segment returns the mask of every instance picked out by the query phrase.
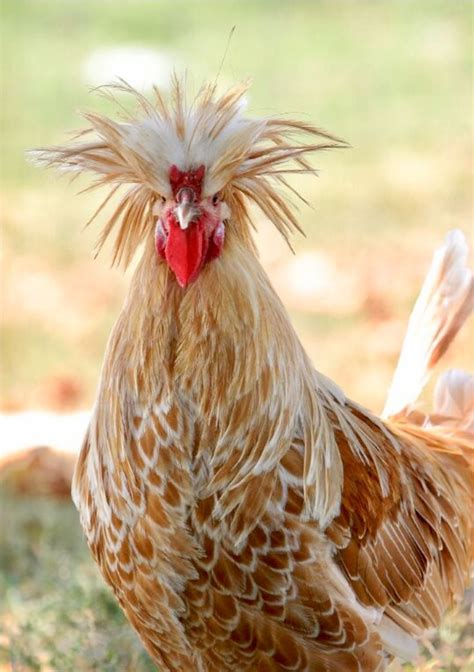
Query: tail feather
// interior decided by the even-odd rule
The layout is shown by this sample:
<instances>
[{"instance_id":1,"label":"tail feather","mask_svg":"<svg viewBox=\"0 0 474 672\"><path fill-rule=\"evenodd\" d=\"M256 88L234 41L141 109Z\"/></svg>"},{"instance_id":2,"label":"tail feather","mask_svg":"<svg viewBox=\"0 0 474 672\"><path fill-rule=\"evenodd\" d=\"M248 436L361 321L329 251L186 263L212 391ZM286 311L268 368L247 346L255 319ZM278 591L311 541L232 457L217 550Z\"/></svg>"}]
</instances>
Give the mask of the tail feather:
<instances>
[{"instance_id":1,"label":"tail feather","mask_svg":"<svg viewBox=\"0 0 474 672\"><path fill-rule=\"evenodd\" d=\"M457 437L463 436L466 440L474 442L474 376L461 370L454 369L444 372L437 382L434 393L434 406L433 411L425 421L425 425L441 429L446 433L454 432Z\"/></svg>"},{"instance_id":2,"label":"tail feather","mask_svg":"<svg viewBox=\"0 0 474 672\"><path fill-rule=\"evenodd\" d=\"M464 234L459 230L453 230L447 234L445 242L435 253L429 270L409 320L408 327L397 366L392 381L383 412L383 418L397 418L406 417L412 413L416 402L427 382L434 367L447 350L458 332L474 308L474 277L472 271L467 267L468 247ZM459 370L445 373L436 387L434 416L442 416L449 410L448 418L457 406L457 421L471 427L472 420L465 420L473 406L472 387L472 377ZM464 414L458 418L460 408Z\"/></svg>"}]
</instances>

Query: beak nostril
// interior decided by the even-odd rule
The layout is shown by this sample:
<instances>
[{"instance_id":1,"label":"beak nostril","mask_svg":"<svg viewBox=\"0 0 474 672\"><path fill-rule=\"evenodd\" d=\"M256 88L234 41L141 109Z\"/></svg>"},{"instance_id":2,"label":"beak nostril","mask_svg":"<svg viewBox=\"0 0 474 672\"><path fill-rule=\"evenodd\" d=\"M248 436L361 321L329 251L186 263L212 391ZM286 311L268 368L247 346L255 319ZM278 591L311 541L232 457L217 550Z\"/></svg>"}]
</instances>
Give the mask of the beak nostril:
<instances>
[{"instance_id":1,"label":"beak nostril","mask_svg":"<svg viewBox=\"0 0 474 672\"><path fill-rule=\"evenodd\" d=\"M177 204L185 203L192 204L197 202L197 198L194 190L188 187L182 187L179 191L176 197Z\"/></svg>"},{"instance_id":2,"label":"beak nostril","mask_svg":"<svg viewBox=\"0 0 474 672\"><path fill-rule=\"evenodd\" d=\"M191 187L183 186L178 192L176 196L176 201L177 205L174 209L174 213L177 221L181 229L185 230L194 221L198 218L201 212L197 204L197 197L195 192Z\"/></svg>"}]
</instances>

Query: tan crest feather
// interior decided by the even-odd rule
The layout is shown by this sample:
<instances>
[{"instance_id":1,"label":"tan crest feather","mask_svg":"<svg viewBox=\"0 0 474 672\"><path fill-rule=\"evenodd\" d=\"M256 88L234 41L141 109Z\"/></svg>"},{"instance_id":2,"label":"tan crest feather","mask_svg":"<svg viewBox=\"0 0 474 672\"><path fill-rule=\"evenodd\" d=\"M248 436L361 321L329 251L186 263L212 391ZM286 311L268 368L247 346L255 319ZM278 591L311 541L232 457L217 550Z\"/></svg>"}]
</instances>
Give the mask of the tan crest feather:
<instances>
[{"instance_id":1,"label":"tan crest feather","mask_svg":"<svg viewBox=\"0 0 474 672\"><path fill-rule=\"evenodd\" d=\"M280 193L281 188L288 188L301 199L297 191L287 183L285 175L303 173L318 174L306 159L309 154L326 149L346 147L346 142L304 121L280 118L251 119L243 116L248 81L237 85L219 96L215 83L204 85L192 102L187 102L185 81L173 75L168 99L155 87L151 101L122 80L115 84L98 88L101 94L114 100L125 115L119 122L96 113L83 114L90 126L77 134L73 142L67 145L33 150L28 154L36 163L74 173L92 172L98 177L88 189L109 185L112 190L89 221L93 221L120 186L129 185L99 236L97 247L99 251L113 229L117 229L113 257L114 263L128 264L139 245L153 228L153 204L159 196L170 197L169 170L174 163L183 171L204 164L206 172L203 194L209 195L225 189L226 194L239 193L244 197L243 202L256 204L288 242L290 233L295 229L301 231L294 213ZM131 94L136 101L138 109L134 115L127 112L115 97L115 92ZM323 140L315 143L306 140L315 137Z\"/></svg>"}]
</instances>

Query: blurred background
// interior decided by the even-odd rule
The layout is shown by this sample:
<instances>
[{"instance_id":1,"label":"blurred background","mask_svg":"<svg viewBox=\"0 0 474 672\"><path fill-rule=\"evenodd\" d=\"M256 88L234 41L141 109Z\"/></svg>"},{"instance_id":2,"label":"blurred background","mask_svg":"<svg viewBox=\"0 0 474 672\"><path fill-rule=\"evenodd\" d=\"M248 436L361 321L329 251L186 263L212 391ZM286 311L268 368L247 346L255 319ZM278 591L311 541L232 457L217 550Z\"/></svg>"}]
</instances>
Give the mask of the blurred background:
<instances>
[{"instance_id":1,"label":"blurred background","mask_svg":"<svg viewBox=\"0 0 474 672\"><path fill-rule=\"evenodd\" d=\"M467 0L383 1L185 0L80 0L2 0L1 181L1 430L3 446L26 447L25 433L37 433L35 458L43 469L39 484L28 487L29 464L13 462L0 490L0 671L133 670L139 672L153 669L101 581L84 545L77 516L67 496L68 468L57 473L40 451L56 413L69 413L57 439L61 447L76 445L93 399L107 337L124 297L129 278L110 266L107 249L94 261L93 246L102 219L83 230L101 195L75 195L87 182L69 182L27 164L25 149L65 141L67 132L81 127L80 109L114 113L108 102L90 92L92 87L122 77L145 92L153 82L166 90L171 70L187 71L193 88L218 72L231 28L236 26L220 76L222 87L250 76L249 113L259 116L286 113L307 119L349 141L352 149L317 155L320 179L302 178L294 183L315 208L302 208L299 216L307 237L294 238L295 256L255 211L261 257L318 369L336 380L350 396L380 412L412 306L433 253L449 229L459 226L472 238L472 3ZM427 643L418 661L405 670L468 670L473 637L465 611L449 617L435 641ZM473 329L471 321L444 361L446 365L473 369Z\"/></svg>"}]
</instances>

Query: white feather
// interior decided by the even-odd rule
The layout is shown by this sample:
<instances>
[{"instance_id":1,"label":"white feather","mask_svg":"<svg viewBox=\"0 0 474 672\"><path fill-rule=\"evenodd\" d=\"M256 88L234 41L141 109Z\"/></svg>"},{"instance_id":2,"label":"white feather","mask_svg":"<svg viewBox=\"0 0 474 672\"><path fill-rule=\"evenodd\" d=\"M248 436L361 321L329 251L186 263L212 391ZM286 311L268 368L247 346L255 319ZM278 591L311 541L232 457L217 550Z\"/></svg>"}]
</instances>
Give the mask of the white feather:
<instances>
[{"instance_id":1,"label":"white feather","mask_svg":"<svg viewBox=\"0 0 474 672\"><path fill-rule=\"evenodd\" d=\"M410 318L400 357L391 384L383 412L383 417L389 417L402 413L416 402L428 379L432 369L449 345L474 307L474 281L473 274L467 266L468 247L464 234L459 230L453 230L448 233L444 244L435 253L429 270Z\"/></svg>"}]
</instances>

